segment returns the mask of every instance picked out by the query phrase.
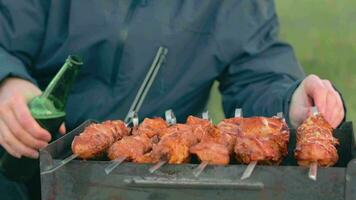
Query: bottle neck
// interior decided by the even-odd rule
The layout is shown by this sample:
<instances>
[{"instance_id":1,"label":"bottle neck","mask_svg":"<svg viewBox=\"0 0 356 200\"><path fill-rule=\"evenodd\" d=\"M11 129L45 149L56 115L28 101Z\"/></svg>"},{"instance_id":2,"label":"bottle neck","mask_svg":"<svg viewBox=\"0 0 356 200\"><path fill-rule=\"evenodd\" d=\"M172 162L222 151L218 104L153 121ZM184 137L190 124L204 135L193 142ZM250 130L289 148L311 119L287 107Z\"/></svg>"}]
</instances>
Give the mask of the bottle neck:
<instances>
[{"instance_id":1,"label":"bottle neck","mask_svg":"<svg viewBox=\"0 0 356 200\"><path fill-rule=\"evenodd\" d=\"M74 81L79 71L80 67L83 63L81 62L79 58L72 56L68 57L68 58L63 66L49 84L46 89L41 96L43 98L54 100L56 105L57 109L63 110L66 103L69 92Z\"/></svg>"},{"instance_id":2,"label":"bottle neck","mask_svg":"<svg viewBox=\"0 0 356 200\"><path fill-rule=\"evenodd\" d=\"M36 97L29 102L29 106L32 114L35 118L51 118L55 116L65 116L65 108L69 92L82 64L83 64L80 59L74 56L69 56L62 68L59 71L49 84L44 92L40 96Z\"/></svg>"}]
</instances>

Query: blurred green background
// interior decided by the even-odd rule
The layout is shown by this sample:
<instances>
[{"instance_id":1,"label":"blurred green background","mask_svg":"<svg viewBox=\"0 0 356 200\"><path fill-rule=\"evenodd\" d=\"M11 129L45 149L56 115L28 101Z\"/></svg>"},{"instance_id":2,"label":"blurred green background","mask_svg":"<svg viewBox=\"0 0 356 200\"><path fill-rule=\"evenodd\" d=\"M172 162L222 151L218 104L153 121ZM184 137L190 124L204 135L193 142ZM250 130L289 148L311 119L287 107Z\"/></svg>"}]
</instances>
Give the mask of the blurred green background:
<instances>
[{"instance_id":1,"label":"blurred green background","mask_svg":"<svg viewBox=\"0 0 356 200\"><path fill-rule=\"evenodd\" d=\"M356 24L356 0L351 0L276 0L277 14L278 12L280 23L280 35L281 39L288 42L292 45L301 64L304 68L306 74L314 73L325 79L329 79L342 93L346 102L348 111L347 115L347 119L351 121L356 120ZM221 106L221 98L217 89L217 85L215 83L209 103L209 110L215 122L224 118Z\"/></svg>"}]
</instances>

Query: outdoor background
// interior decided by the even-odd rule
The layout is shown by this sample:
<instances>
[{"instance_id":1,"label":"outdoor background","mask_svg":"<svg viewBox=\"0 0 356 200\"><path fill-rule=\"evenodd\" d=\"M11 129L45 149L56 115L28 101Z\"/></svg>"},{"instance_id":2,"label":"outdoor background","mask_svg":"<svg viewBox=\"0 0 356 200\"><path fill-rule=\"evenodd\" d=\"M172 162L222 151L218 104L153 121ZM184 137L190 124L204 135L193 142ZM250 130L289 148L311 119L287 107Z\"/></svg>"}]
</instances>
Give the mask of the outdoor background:
<instances>
[{"instance_id":1,"label":"outdoor background","mask_svg":"<svg viewBox=\"0 0 356 200\"><path fill-rule=\"evenodd\" d=\"M280 24L280 37L285 41L289 42L293 46L298 58L306 73L307 74L313 73L318 75L322 78L331 80L334 84L342 93L347 105L347 120L356 121L356 0L276 0L277 12L279 16ZM209 108L214 121L218 121L223 118L220 96L216 88L216 83L210 97Z\"/></svg>"}]
</instances>

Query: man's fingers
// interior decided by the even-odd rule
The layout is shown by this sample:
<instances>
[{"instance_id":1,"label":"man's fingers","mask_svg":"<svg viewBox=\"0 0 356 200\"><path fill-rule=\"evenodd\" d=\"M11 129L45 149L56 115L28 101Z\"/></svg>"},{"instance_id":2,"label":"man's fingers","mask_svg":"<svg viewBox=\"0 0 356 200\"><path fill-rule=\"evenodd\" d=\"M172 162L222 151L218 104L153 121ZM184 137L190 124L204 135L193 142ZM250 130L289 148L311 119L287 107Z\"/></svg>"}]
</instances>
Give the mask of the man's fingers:
<instances>
[{"instance_id":1,"label":"man's fingers","mask_svg":"<svg viewBox=\"0 0 356 200\"><path fill-rule=\"evenodd\" d=\"M2 137L2 141L1 141L3 146L8 148L9 152L10 154L15 156L17 157L24 156L32 158L38 158L39 155L37 151L28 147L19 141L11 132L3 121L0 121L0 129Z\"/></svg>"},{"instance_id":2,"label":"man's fingers","mask_svg":"<svg viewBox=\"0 0 356 200\"><path fill-rule=\"evenodd\" d=\"M343 104L341 98L339 94L333 87L330 81L328 80L322 80L324 84L328 91L327 109L327 113L325 114L327 119L331 124L335 129L339 124L340 124L344 117L344 109Z\"/></svg>"},{"instance_id":3,"label":"man's fingers","mask_svg":"<svg viewBox=\"0 0 356 200\"><path fill-rule=\"evenodd\" d=\"M15 114L17 121L19 121L22 127L33 136L38 139L48 142L52 139L50 133L41 127L40 126L32 116L25 101L25 100L18 96L15 96L12 103L11 102L10 106L12 110Z\"/></svg>"},{"instance_id":4,"label":"man's fingers","mask_svg":"<svg viewBox=\"0 0 356 200\"><path fill-rule=\"evenodd\" d=\"M24 144L29 147L35 149L39 149L45 147L47 144L47 142L40 140L37 139L23 129L23 128L18 122L16 119L12 110L5 108L3 108L0 112L2 119L6 124L10 130L18 140L19 140Z\"/></svg>"},{"instance_id":5,"label":"man's fingers","mask_svg":"<svg viewBox=\"0 0 356 200\"><path fill-rule=\"evenodd\" d=\"M63 135L67 132L66 131L65 123L62 123L59 129L60 134Z\"/></svg>"},{"instance_id":6,"label":"man's fingers","mask_svg":"<svg viewBox=\"0 0 356 200\"><path fill-rule=\"evenodd\" d=\"M335 121L337 109L337 102L335 97L333 93L332 95L332 92L328 92L327 101L326 107L328 108L325 113L323 113L324 116L327 121L335 128L336 126L335 127L336 119Z\"/></svg>"},{"instance_id":7,"label":"man's fingers","mask_svg":"<svg viewBox=\"0 0 356 200\"><path fill-rule=\"evenodd\" d=\"M11 155L17 158L21 158L21 155L14 150L7 142L6 143L4 139L5 135L4 137L4 132L1 131L2 129L1 125L2 126L1 124L0 127L0 142L1 146Z\"/></svg>"},{"instance_id":8,"label":"man's fingers","mask_svg":"<svg viewBox=\"0 0 356 200\"><path fill-rule=\"evenodd\" d=\"M305 91L309 97L310 96L313 100L314 102L314 104L318 109L319 112L323 114L326 112L327 95L328 91L321 80L320 79L320 78L314 75L309 75L305 80L303 84L304 84Z\"/></svg>"}]
</instances>

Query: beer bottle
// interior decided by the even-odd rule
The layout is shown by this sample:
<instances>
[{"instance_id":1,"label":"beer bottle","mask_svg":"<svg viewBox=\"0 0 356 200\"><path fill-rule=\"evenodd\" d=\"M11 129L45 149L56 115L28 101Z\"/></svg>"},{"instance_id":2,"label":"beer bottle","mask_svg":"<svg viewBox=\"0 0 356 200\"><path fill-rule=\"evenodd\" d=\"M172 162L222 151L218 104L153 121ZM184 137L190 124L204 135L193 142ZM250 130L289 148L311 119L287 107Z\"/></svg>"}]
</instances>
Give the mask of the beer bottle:
<instances>
[{"instance_id":1,"label":"beer bottle","mask_svg":"<svg viewBox=\"0 0 356 200\"><path fill-rule=\"evenodd\" d=\"M52 136L52 141L53 141L58 132L59 127L65 121L65 107L70 89L78 73L80 68L83 64L82 60L76 56L69 56L65 63L56 75L51 81L43 93L39 96L33 98L28 104L28 106L32 115L39 125L50 132ZM0 161L1 170L9 179L21 182L28 182L34 175L39 174L39 160L26 157L16 158L5 152Z\"/></svg>"}]
</instances>

